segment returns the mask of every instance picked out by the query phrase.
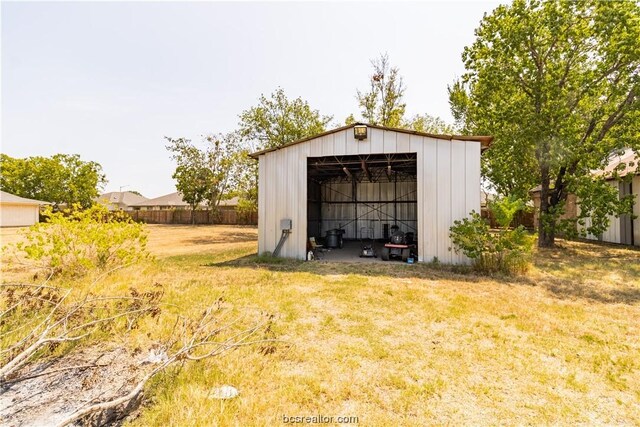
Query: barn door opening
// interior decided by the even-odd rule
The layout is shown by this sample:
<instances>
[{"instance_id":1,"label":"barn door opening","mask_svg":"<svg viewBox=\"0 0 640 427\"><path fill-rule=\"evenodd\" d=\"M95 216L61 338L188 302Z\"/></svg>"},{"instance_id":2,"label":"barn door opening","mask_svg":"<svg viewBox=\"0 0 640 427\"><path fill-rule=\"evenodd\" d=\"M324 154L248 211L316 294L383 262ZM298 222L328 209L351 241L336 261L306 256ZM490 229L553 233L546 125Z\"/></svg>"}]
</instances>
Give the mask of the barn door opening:
<instances>
[{"instance_id":1,"label":"barn door opening","mask_svg":"<svg viewBox=\"0 0 640 427\"><path fill-rule=\"evenodd\" d=\"M388 243L395 226L417 247L418 232L417 211L417 157L415 153L395 153L388 154L312 157L308 159L308 168L307 233L309 238L329 250L324 254L327 260L358 259L362 254L362 247L371 244L378 250Z\"/></svg>"}]
</instances>

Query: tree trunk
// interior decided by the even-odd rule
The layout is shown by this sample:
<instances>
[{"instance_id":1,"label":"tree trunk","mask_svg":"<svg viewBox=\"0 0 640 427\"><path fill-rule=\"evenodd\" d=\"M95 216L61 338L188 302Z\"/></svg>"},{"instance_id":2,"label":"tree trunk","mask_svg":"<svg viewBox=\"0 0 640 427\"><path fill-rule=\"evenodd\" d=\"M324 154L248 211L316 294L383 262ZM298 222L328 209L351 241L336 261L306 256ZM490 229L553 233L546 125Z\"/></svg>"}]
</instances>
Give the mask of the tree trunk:
<instances>
[{"instance_id":1,"label":"tree trunk","mask_svg":"<svg viewBox=\"0 0 640 427\"><path fill-rule=\"evenodd\" d=\"M538 247L543 248L550 248L554 246L555 240L555 221L553 220L549 221L550 213L550 205L549 201L550 191L550 180L548 170L544 168L541 175L540 210L538 221Z\"/></svg>"},{"instance_id":2,"label":"tree trunk","mask_svg":"<svg viewBox=\"0 0 640 427\"><path fill-rule=\"evenodd\" d=\"M192 206L191 213L191 224L194 225L195 225L195 206Z\"/></svg>"},{"instance_id":3,"label":"tree trunk","mask_svg":"<svg viewBox=\"0 0 640 427\"><path fill-rule=\"evenodd\" d=\"M554 247L555 243L555 225L548 226L547 230L542 224L542 212L539 224L538 247L543 248L550 248Z\"/></svg>"}]
</instances>

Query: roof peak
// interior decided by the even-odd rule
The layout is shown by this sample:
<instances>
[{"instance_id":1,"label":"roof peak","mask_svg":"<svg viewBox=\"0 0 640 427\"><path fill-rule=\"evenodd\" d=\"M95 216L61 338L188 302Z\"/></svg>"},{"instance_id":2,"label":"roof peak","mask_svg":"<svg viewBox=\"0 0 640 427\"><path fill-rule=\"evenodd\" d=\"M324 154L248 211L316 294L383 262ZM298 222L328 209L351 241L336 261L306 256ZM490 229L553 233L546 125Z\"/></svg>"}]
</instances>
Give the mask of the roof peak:
<instances>
[{"instance_id":1,"label":"roof peak","mask_svg":"<svg viewBox=\"0 0 640 427\"><path fill-rule=\"evenodd\" d=\"M352 128L355 126L364 125L370 128L396 132L439 139L445 140L476 141L481 142L483 149L488 149L494 138L493 136L463 135L457 135L435 134L402 128L389 127L371 124L364 122L355 122L350 124L332 129L321 133L300 139L283 145L262 150L249 154L250 157L256 159L261 155L270 152L282 149L328 135Z\"/></svg>"}]
</instances>

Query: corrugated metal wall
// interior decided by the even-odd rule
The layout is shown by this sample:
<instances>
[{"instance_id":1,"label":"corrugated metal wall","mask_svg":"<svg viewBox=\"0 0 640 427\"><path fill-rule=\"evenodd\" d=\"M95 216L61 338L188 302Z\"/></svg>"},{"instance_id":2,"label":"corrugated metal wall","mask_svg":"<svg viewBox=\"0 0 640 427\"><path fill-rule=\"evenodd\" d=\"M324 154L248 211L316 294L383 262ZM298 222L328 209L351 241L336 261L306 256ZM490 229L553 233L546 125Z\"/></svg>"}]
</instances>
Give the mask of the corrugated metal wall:
<instances>
[{"instance_id":1,"label":"corrugated metal wall","mask_svg":"<svg viewBox=\"0 0 640 427\"><path fill-rule=\"evenodd\" d=\"M632 186L633 194L635 195L634 214L636 218L633 222L634 244L636 246L640 246L640 176L635 176L632 181Z\"/></svg>"},{"instance_id":2,"label":"corrugated metal wall","mask_svg":"<svg viewBox=\"0 0 640 427\"><path fill-rule=\"evenodd\" d=\"M449 228L455 219L460 219L472 210L480 212L480 161L481 143L476 141L452 141L369 128L369 139L361 142L354 139L352 128L261 155L259 161L259 252L273 251L280 236L280 220L286 218L293 219L293 231L283 246L281 256L304 259L306 255L307 228L307 157L359 154L417 153L416 218L418 226L419 256L420 261L430 261L435 257L446 263L465 263L469 261L450 250ZM375 192L375 183L372 190L364 189L364 195L369 191ZM335 215L342 217L341 213Z\"/></svg>"},{"instance_id":3,"label":"corrugated metal wall","mask_svg":"<svg viewBox=\"0 0 640 427\"><path fill-rule=\"evenodd\" d=\"M597 240L613 243L622 243L621 234L621 220L612 215L608 217L609 221L609 226L605 232L601 236L597 236L589 234L586 239ZM640 246L640 176L635 176L632 181L631 187L635 198L634 215L639 216L633 222L633 242L635 246ZM619 190L620 182L611 180L607 183ZM590 218L585 218L585 227L588 227L592 224ZM578 205L578 213L579 211L579 203Z\"/></svg>"},{"instance_id":4,"label":"corrugated metal wall","mask_svg":"<svg viewBox=\"0 0 640 427\"><path fill-rule=\"evenodd\" d=\"M329 182L322 185L321 223L316 235L321 237L328 230L336 228L345 229L345 239L357 239L373 235L375 239L383 238L383 224L393 225L396 221L402 231L417 233L417 182L404 181L394 182L383 181L381 182L365 182L357 183L355 188L356 192L355 197L358 202L353 202L353 185L349 182ZM363 227L372 229L363 231Z\"/></svg>"}]
</instances>

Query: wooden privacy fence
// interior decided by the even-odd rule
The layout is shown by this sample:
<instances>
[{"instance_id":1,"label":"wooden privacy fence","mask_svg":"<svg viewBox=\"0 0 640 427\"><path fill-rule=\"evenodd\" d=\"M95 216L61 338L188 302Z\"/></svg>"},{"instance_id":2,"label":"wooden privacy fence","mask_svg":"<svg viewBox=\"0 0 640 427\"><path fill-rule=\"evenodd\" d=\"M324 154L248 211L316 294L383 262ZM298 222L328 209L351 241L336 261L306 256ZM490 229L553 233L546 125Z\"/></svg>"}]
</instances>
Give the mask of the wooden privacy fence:
<instances>
[{"instance_id":1,"label":"wooden privacy fence","mask_svg":"<svg viewBox=\"0 0 640 427\"><path fill-rule=\"evenodd\" d=\"M525 228L533 230L534 226L534 216L533 212L521 211L516 213L513 222L510 226L516 227L522 224ZM492 212L485 208L481 208L481 217L489 221L491 228L499 228L499 227Z\"/></svg>"},{"instance_id":2,"label":"wooden privacy fence","mask_svg":"<svg viewBox=\"0 0 640 427\"><path fill-rule=\"evenodd\" d=\"M148 210L126 211L134 221L152 224L192 224L192 211L188 209L169 209L165 210ZM238 225L257 225L258 220L256 212L247 216L239 214L233 207L220 207L217 216L212 212L208 210L197 210L193 212L195 221L195 224L215 224Z\"/></svg>"}]
</instances>

